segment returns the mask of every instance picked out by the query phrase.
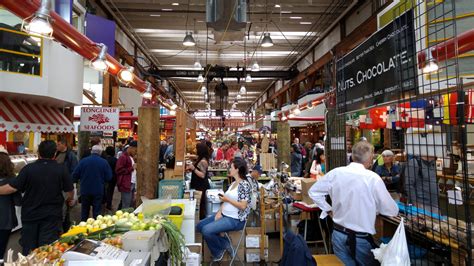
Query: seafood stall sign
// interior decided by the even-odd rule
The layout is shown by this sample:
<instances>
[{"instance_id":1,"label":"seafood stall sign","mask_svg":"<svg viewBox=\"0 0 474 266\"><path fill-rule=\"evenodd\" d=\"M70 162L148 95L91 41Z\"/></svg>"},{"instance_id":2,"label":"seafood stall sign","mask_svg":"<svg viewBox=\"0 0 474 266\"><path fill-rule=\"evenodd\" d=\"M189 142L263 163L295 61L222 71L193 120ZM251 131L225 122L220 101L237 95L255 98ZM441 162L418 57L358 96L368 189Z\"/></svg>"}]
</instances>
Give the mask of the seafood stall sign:
<instances>
[{"instance_id":1,"label":"seafood stall sign","mask_svg":"<svg viewBox=\"0 0 474 266\"><path fill-rule=\"evenodd\" d=\"M119 130L119 108L105 107L81 107L80 131L100 131L111 132Z\"/></svg>"}]
</instances>

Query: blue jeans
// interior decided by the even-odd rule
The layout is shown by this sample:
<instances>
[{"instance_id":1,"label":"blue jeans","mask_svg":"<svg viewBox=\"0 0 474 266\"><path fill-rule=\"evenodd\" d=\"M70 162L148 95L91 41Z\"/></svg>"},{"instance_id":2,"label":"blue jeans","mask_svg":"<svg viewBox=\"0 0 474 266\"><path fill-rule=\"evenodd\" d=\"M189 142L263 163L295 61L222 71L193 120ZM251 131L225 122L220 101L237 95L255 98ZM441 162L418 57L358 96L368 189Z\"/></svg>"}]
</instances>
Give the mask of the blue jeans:
<instances>
[{"instance_id":1,"label":"blue jeans","mask_svg":"<svg viewBox=\"0 0 474 266\"><path fill-rule=\"evenodd\" d=\"M210 251L213 258L220 257L230 244L227 238L221 236L220 233L234 231L239 231L243 229L245 222L240 220L224 216L220 219L216 221L215 215L206 218L200 221L196 227L197 231L201 233L208 246Z\"/></svg>"},{"instance_id":2,"label":"blue jeans","mask_svg":"<svg viewBox=\"0 0 474 266\"><path fill-rule=\"evenodd\" d=\"M89 217L90 208L92 207L93 211L93 216L94 220L101 212L102 206L103 195L81 195L81 221L86 221Z\"/></svg>"},{"instance_id":3,"label":"blue jeans","mask_svg":"<svg viewBox=\"0 0 474 266\"><path fill-rule=\"evenodd\" d=\"M349 246L346 242L348 237L347 235L336 230L334 230L332 234L332 241L334 253L346 266L353 266L357 265L351 255ZM372 252L371 251L373 248L370 242L364 238L356 237L356 260L359 266L360 265L368 266L373 265L380 265L379 261L376 261Z\"/></svg>"}]
</instances>

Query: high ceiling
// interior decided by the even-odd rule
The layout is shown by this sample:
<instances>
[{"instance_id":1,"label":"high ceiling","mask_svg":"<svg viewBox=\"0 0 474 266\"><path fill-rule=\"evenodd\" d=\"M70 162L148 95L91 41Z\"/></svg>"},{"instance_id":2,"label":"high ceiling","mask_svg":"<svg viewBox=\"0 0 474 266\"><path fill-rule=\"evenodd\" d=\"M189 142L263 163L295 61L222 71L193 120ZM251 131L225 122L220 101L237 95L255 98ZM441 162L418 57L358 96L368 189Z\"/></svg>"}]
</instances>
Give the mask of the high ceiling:
<instances>
[{"instance_id":1,"label":"high ceiling","mask_svg":"<svg viewBox=\"0 0 474 266\"><path fill-rule=\"evenodd\" d=\"M296 60L336 19L351 2L344 0L253 0L247 1L247 26L240 33L236 41L224 41L237 34L228 31L224 34L214 34L214 30L206 27L206 0L105 0L107 4L113 12L115 17L120 19L123 24L132 26L132 30L144 43L147 49L159 64L159 69L193 69L194 62L198 60L203 66L207 63L213 65L217 64L234 68L238 65L242 67L247 61L247 70L256 60L260 66L261 70L287 70L294 65ZM175 77L170 79L171 83L184 95L191 109L205 109L204 97L200 90L201 85L192 78ZM239 101L237 108L243 111L247 110L260 94L271 85L275 78L262 78L258 80L254 78L252 83L246 84L247 92ZM240 88L237 79L226 79L225 83L229 88L229 103L233 102ZM197 44L194 48L181 45L186 31L192 31ZM269 48L260 47L262 32L270 32L274 46ZM211 95L211 103L213 103L213 87L218 83L214 82L208 88ZM244 32L248 35L245 39ZM231 109L229 104L226 109Z\"/></svg>"}]
</instances>

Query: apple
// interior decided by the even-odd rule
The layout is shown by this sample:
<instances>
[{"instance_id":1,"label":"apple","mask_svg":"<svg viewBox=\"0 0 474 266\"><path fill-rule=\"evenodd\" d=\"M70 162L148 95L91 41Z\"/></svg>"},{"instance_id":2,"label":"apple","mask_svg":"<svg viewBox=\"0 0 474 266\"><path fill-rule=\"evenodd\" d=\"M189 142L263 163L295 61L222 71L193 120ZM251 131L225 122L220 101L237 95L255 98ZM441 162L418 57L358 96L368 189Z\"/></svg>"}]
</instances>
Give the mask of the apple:
<instances>
[{"instance_id":1,"label":"apple","mask_svg":"<svg viewBox=\"0 0 474 266\"><path fill-rule=\"evenodd\" d=\"M87 224L90 224L94 223L95 220L92 218L88 218L87 220Z\"/></svg>"},{"instance_id":2,"label":"apple","mask_svg":"<svg viewBox=\"0 0 474 266\"><path fill-rule=\"evenodd\" d=\"M90 224L87 224L86 228L89 230L92 230L93 228L94 227Z\"/></svg>"},{"instance_id":3,"label":"apple","mask_svg":"<svg viewBox=\"0 0 474 266\"><path fill-rule=\"evenodd\" d=\"M117 221L119 219L117 215L113 215L112 218L113 221Z\"/></svg>"},{"instance_id":4,"label":"apple","mask_svg":"<svg viewBox=\"0 0 474 266\"><path fill-rule=\"evenodd\" d=\"M80 222L78 226L81 227L86 227L87 223L83 221L81 222Z\"/></svg>"},{"instance_id":5,"label":"apple","mask_svg":"<svg viewBox=\"0 0 474 266\"><path fill-rule=\"evenodd\" d=\"M102 229L104 229L108 227L108 225L106 224L101 224L100 227Z\"/></svg>"},{"instance_id":6,"label":"apple","mask_svg":"<svg viewBox=\"0 0 474 266\"><path fill-rule=\"evenodd\" d=\"M103 216L101 215L99 215L95 218L98 220L104 219L103 218Z\"/></svg>"},{"instance_id":7,"label":"apple","mask_svg":"<svg viewBox=\"0 0 474 266\"><path fill-rule=\"evenodd\" d=\"M123 211L119 210L116 212L117 217L118 216L122 216L123 215Z\"/></svg>"}]
</instances>

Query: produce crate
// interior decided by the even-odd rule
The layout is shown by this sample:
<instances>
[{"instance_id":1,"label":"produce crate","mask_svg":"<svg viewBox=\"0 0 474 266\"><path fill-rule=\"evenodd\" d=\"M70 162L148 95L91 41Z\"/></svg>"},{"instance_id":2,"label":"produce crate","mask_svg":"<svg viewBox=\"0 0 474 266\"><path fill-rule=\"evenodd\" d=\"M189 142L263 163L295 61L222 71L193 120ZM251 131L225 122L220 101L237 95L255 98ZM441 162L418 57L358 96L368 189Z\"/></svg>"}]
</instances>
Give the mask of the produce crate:
<instances>
[{"instance_id":1,"label":"produce crate","mask_svg":"<svg viewBox=\"0 0 474 266\"><path fill-rule=\"evenodd\" d=\"M177 206L181 208L182 210L181 214L179 215L167 215L167 217L172 223L176 225L176 226L180 231L184 217L184 208L185 208L183 203L174 203L170 205L173 206Z\"/></svg>"}]
</instances>

